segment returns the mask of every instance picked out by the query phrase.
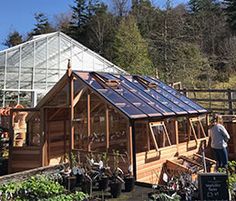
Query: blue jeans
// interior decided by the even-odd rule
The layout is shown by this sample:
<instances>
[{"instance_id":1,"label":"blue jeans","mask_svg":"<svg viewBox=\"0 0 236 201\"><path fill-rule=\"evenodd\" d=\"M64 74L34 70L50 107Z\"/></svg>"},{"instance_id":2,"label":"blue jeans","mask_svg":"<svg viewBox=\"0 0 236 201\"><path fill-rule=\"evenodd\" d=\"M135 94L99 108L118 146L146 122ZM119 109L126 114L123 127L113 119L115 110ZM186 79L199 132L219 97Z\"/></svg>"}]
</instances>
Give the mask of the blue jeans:
<instances>
[{"instance_id":1,"label":"blue jeans","mask_svg":"<svg viewBox=\"0 0 236 201\"><path fill-rule=\"evenodd\" d=\"M225 168L227 167L228 159L228 153L226 148L219 149L215 149L213 148L215 155L218 165L218 167L223 168L221 167Z\"/></svg>"}]
</instances>

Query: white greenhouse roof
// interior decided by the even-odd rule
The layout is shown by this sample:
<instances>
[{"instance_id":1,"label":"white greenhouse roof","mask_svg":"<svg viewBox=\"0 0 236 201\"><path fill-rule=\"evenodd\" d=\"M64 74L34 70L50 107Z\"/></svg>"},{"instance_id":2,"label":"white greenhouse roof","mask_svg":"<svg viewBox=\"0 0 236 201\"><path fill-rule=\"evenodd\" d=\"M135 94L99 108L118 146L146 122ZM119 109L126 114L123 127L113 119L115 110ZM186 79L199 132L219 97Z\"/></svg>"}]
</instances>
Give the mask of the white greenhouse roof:
<instances>
[{"instance_id":1,"label":"white greenhouse roof","mask_svg":"<svg viewBox=\"0 0 236 201\"><path fill-rule=\"evenodd\" d=\"M18 103L30 106L34 106L39 98L45 94L66 72L67 68L68 59L71 59L72 70L87 71L106 72L122 74L126 74L126 72L107 60L71 38L63 33L61 32L55 32L53 33L45 34L32 37L32 39L19 45L0 51L0 106L6 106L10 104Z\"/></svg>"}]
</instances>

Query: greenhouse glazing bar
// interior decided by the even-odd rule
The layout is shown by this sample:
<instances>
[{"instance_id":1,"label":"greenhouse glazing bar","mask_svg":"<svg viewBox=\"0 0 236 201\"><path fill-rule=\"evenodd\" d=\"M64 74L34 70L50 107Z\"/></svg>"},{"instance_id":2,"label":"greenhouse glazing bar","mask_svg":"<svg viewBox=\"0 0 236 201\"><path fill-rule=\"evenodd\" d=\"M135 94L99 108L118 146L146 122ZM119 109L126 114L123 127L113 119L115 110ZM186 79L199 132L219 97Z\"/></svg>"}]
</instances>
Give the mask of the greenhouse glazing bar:
<instances>
[{"instance_id":1,"label":"greenhouse glazing bar","mask_svg":"<svg viewBox=\"0 0 236 201\"><path fill-rule=\"evenodd\" d=\"M0 107L4 107L10 105L18 103L22 104L24 102L32 103L30 107L35 106L35 95L30 94L32 93L37 94L37 99L40 99L61 77L66 72L68 60L69 58L71 61L73 70L75 70L105 72L126 74L127 73L107 60L61 32L54 32L56 33L45 34L33 37L31 40L16 46L0 51ZM22 97L24 97L24 101L22 101Z\"/></svg>"}]
</instances>

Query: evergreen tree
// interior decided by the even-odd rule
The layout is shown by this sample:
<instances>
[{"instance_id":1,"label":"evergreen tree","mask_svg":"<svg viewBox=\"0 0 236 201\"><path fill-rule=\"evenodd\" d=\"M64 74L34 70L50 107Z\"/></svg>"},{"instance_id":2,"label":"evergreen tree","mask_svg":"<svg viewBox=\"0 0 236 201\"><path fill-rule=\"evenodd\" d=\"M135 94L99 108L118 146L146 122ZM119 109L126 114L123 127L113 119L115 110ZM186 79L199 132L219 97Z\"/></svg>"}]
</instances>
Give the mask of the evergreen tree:
<instances>
[{"instance_id":1,"label":"evergreen tree","mask_svg":"<svg viewBox=\"0 0 236 201\"><path fill-rule=\"evenodd\" d=\"M121 21L117 32L115 36L114 45L114 50L115 58L114 60L116 64L132 74L153 74L153 66L148 54L148 47L147 43L142 37L140 33L134 17L133 16L129 16Z\"/></svg>"},{"instance_id":2,"label":"evergreen tree","mask_svg":"<svg viewBox=\"0 0 236 201\"><path fill-rule=\"evenodd\" d=\"M143 37L150 37L150 35L152 32L154 30L159 27L156 27L157 21L157 15L158 9L155 8L152 4L150 0L133 0L132 3L132 8L130 13L136 18L137 24L141 33Z\"/></svg>"},{"instance_id":3,"label":"evergreen tree","mask_svg":"<svg viewBox=\"0 0 236 201\"><path fill-rule=\"evenodd\" d=\"M40 13L36 13L35 15L36 25L35 23L35 27L29 34L28 33L29 37L35 35L44 34L49 33L55 31L55 30L51 24L50 25L48 18L44 15L46 14Z\"/></svg>"},{"instance_id":4,"label":"evergreen tree","mask_svg":"<svg viewBox=\"0 0 236 201\"><path fill-rule=\"evenodd\" d=\"M3 44L4 45L8 47L12 47L22 43L23 42L22 35L20 35L20 33L16 31L12 31L14 32L9 33L7 37L7 38Z\"/></svg>"},{"instance_id":5,"label":"evergreen tree","mask_svg":"<svg viewBox=\"0 0 236 201\"><path fill-rule=\"evenodd\" d=\"M90 47L88 42L89 40L88 35L87 37L89 27L89 23L92 17L93 16L94 16L96 11L100 6L101 4L96 0L74 0L74 4L76 4L70 8L72 8L72 19L71 19L69 31L67 33L76 40L85 45L86 46Z\"/></svg>"},{"instance_id":6,"label":"evergreen tree","mask_svg":"<svg viewBox=\"0 0 236 201\"><path fill-rule=\"evenodd\" d=\"M230 27L233 31L236 31L236 1L234 0L224 0L224 3L226 7L225 9L227 17L227 22L229 23Z\"/></svg>"},{"instance_id":7,"label":"evergreen tree","mask_svg":"<svg viewBox=\"0 0 236 201\"><path fill-rule=\"evenodd\" d=\"M88 25L88 33L87 33L89 45L95 51L109 59L112 59L112 52L111 47L114 39L115 31L115 19L112 14L108 12L108 8L106 4L101 4L101 6L96 10L94 15L92 16Z\"/></svg>"},{"instance_id":8,"label":"evergreen tree","mask_svg":"<svg viewBox=\"0 0 236 201\"><path fill-rule=\"evenodd\" d=\"M214 74L214 70L212 68L209 64L207 58L203 56L198 46L194 44L188 43L181 43L178 49L176 49L175 55L174 66L173 70L171 73L171 78L172 82L179 80L181 80L181 81L185 87L189 88L202 87L210 87L210 82L213 78Z\"/></svg>"}]
</instances>

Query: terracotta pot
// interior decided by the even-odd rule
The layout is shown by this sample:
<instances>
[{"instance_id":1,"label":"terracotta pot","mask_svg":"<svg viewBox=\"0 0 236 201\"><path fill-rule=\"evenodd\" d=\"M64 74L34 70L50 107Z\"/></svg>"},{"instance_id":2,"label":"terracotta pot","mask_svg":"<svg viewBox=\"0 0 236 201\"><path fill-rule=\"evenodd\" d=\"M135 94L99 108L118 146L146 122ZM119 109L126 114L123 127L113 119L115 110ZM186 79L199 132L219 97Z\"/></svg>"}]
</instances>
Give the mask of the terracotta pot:
<instances>
[{"instance_id":1,"label":"terracotta pot","mask_svg":"<svg viewBox=\"0 0 236 201\"><path fill-rule=\"evenodd\" d=\"M22 147L24 142L24 140L22 139L16 139L15 142L15 146L18 147Z\"/></svg>"}]
</instances>

